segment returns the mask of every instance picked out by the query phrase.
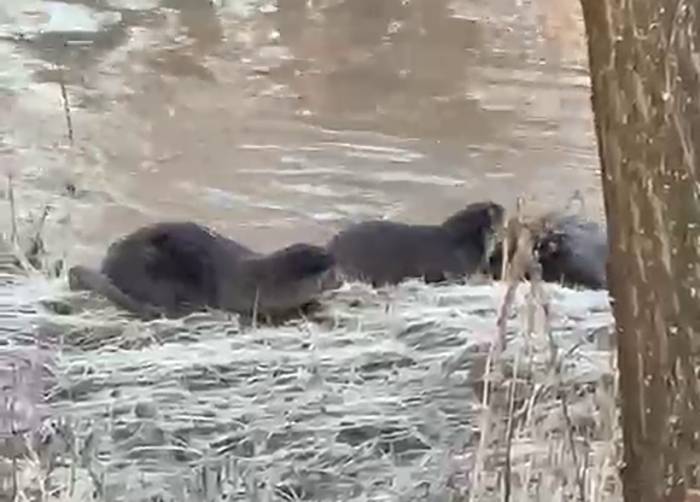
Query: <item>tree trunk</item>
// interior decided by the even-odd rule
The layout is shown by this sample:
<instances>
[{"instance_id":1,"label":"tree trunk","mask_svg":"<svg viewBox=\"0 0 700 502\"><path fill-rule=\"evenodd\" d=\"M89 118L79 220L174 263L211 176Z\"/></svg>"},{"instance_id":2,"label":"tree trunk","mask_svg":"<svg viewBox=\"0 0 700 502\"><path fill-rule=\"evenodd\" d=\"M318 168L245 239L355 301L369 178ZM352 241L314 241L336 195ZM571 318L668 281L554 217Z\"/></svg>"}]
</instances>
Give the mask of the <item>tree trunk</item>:
<instances>
[{"instance_id":1,"label":"tree trunk","mask_svg":"<svg viewBox=\"0 0 700 502\"><path fill-rule=\"evenodd\" d=\"M700 26L700 3L694 0L581 0L588 39L593 108L601 164L610 248L608 279L617 331L624 444L623 486L626 502L685 500L687 491L700 486L700 292L700 160L696 147L700 147Z\"/></svg>"}]
</instances>

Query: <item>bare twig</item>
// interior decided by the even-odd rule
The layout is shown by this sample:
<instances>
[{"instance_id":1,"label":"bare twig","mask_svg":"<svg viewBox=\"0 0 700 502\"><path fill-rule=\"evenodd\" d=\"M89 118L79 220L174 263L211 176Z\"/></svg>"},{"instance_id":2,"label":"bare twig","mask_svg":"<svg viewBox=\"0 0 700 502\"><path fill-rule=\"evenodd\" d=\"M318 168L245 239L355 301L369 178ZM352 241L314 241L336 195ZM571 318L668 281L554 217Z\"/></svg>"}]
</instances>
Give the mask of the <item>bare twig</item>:
<instances>
[{"instance_id":1,"label":"bare twig","mask_svg":"<svg viewBox=\"0 0 700 502\"><path fill-rule=\"evenodd\" d=\"M505 348L507 331L507 321L510 309L513 303L518 285L518 281L511 280L508 284L507 288L497 321L498 338L497 342L500 346L501 349Z\"/></svg>"},{"instance_id":2,"label":"bare twig","mask_svg":"<svg viewBox=\"0 0 700 502\"><path fill-rule=\"evenodd\" d=\"M63 69L59 69L58 73L59 83L63 105L66 122L67 129L67 133L71 146L75 145L74 144L74 138L72 122L70 105L67 92L64 78Z\"/></svg>"},{"instance_id":3,"label":"bare twig","mask_svg":"<svg viewBox=\"0 0 700 502\"><path fill-rule=\"evenodd\" d=\"M10 245L15 258L19 262L19 266L25 271L30 271L35 270L35 268L22 248L19 238L16 204L14 194L14 184L11 172L8 176L8 198L10 203L11 233Z\"/></svg>"},{"instance_id":4,"label":"bare twig","mask_svg":"<svg viewBox=\"0 0 700 502\"><path fill-rule=\"evenodd\" d=\"M519 359L520 351L515 353L515 359L513 367L512 376L509 386L509 402L508 417L506 431L506 449L504 475L504 491L503 502L509 502L512 488L511 463L511 451L514 426L515 388L517 383Z\"/></svg>"},{"instance_id":5,"label":"bare twig","mask_svg":"<svg viewBox=\"0 0 700 502\"><path fill-rule=\"evenodd\" d=\"M256 292L254 300L253 308L252 313L252 327L254 330L257 329L258 306L259 302L259 288L256 288Z\"/></svg>"},{"instance_id":6,"label":"bare twig","mask_svg":"<svg viewBox=\"0 0 700 502\"><path fill-rule=\"evenodd\" d=\"M576 451L575 442L573 435L573 425L568 410L566 395L564 390L560 388L560 400L562 412L566 425L568 439L574 465L577 484L579 492L579 497L582 502L586 501L585 494L585 481L582 475L577 453Z\"/></svg>"},{"instance_id":7,"label":"bare twig","mask_svg":"<svg viewBox=\"0 0 700 502\"><path fill-rule=\"evenodd\" d=\"M42 270L41 256L45 251L42 235L44 225L51 208L49 204L46 204L43 209L42 213L36 225L34 235L30 242L26 253L28 261L38 270Z\"/></svg>"},{"instance_id":8,"label":"bare twig","mask_svg":"<svg viewBox=\"0 0 700 502\"><path fill-rule=\"evenodd\" d=\"M15 396L10 396L9 408L10 430L10 435L12 444L12 485L13 501L18 495L19 489L17 459L17 452L15 450L16 437L15 422ZM13 390L18 388L18 384L17 380L18 378L16 364L11 362L12 374L12 388Z\"/></svg>"},{"instance_id":9,"label":"bare twig","mask_svg":"<svg viewBox=\"0 0 700 502\"><path fill-rule=\"evenodd\" d=\"M11 241L12 245L17 245L18 241L17 218L15 202L13 184L13 178L11 173L8 173L7 179L7 183L8 197L10 205L11 227Z\"/></svg>"},{"instance_id":10,"label":"bare twig","mask_svg":"<svg viewBox=\"0 0 700 502\"><path fill-rule=\"evenodd\" d=\"M508 270L509 261L508 256L509 258L510 245L511 245L509 232L505 231L505 236L502 243L502 249L501 272L501 280L505 281L507 276Z\"/></svg>"},{"instance_id":11,"label":"bare twig","mask_svg":"<svg viewBox=\"0 0 700 502\"><path fill-rule=\"evenodd\" d=\"M490 381L492 361L493 356L497 349L495 347L497 342L492 342L491 347L486 360L483 378L484 384L482 396L482 408L480 434L479 443L471 479L470 502L479 500L481 484L480 482L482 466L486 451L491 419L490 408Z\"/></svg>"},{"instance_id":12,"label":"bare twig","mask_svg":"<svg viewBox=\"0 0 700 502\"><path fill-rule=\"evenodd\" d=\"M550 313L549 302L543 286L542 277L542 269L541 265L534 255L531 255L531 260L529 268L529 273L530 279L532 300L534 304L534 308L541 307L543 314L543 323L542 330L546 335L548 339L550 352L550 366L554 366L556 362L558 347L554 340L550 320Z\"/></svg>"},{"instance_id":13,"label":"bare twig","mask_svg":"<svg viewBox=\"0 0 700 502\"><path fill-rule=\"evenodd\" d=\"M520 221L511 221L509 224L510 229L509 233L516 236L515 246L515 251L511 260L508 266L508 286L501 310L498 317L497 324L499 336L499 342L502 348L505 348L508 316L518 287L520 282L525 276L527 271L532 268L533 259L532 254L532 238L530 230Z\"/></svg>"}]
</instances>

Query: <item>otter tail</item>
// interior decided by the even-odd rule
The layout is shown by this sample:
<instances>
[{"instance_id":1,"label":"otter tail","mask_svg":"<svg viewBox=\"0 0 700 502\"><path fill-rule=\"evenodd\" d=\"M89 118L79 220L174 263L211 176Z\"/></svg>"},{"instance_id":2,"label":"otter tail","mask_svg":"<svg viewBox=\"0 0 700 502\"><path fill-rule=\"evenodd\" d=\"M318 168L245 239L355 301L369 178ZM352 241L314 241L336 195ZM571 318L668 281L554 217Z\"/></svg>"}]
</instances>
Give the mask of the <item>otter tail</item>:
<instances>
[{"instance_id":1,"label":"otter tail","mask_svg":"<svg viewBox=\"0 0 700 502\"><path fill-rule=\"evenodd\" d=\"M69 288L74 291L87 290L97 293L105 297L117 306L137 315L143 319L152 319L161 315L156 309L146 306L140 304L115 286L107 276L96 270L83 266L74 266L68 270L68 276Z\"/></svg>"}]
</instances>

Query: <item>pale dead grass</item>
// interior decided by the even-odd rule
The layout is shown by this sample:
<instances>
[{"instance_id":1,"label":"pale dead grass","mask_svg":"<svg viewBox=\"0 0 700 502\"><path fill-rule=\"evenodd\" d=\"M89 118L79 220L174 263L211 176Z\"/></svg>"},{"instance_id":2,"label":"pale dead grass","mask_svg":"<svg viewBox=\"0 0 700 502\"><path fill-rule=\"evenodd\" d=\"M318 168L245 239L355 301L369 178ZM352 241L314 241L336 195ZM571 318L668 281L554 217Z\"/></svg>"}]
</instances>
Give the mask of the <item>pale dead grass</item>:
<instances>
[{"instance_id":1,"label":"pale dead grass","mask_svg":"<svg viewBox=\"0 0 700 502\"><path fill-rule=\"evenodd\" d=\"M479 446L473 457L464 456L470 473L461 490L455 490L455 500L484 501L532 500L552 502L575 500L584 501L622 501L622 490L617 468L622 455L621 432L617 402L617 375L614 351L596 351L577 344L564 351L552 337L550 326L550 304L546 287L540 279L541 273L531 251L532 233L540 222L527 221L519 210L519 215L509 221L507 234L516 241L516 253L504 269L506 289L497 327L498 332L482 362L472 373L481 384L482 405ZM599 371L597 378L584 378L575 371L577 359L596 358ZM507 321L514 307L518 310L516 315L517 333L511 340L506 340ZM516 293L519 288L527 290L518 302ZM525 272L530 274L530 281L523 283Z\"/></svg>"},{"instance_id":2,"label":"pale dead grass","mask_svg":"<svg viewBox=\"0 0 700 502\"><path fill-rule=\"evenodd\" d=\"M564 348L553 336L550 327L551 308L548 288L539 279L538 269L529 252L532 228L521 215L508 225L517 242L517 251L505 270L504 299L494 331L496 336L471 369L472 385L481 391L478 444L454 458L461 464L461 476L456 474L447 487L455 501L530 500L553 502L574 500L597 501L621 501L621 486L617 471L621 450L614 352L576 344ZM4 439L0 461L0 495L11 502L104 500L104 480L90 438L99 433L100 426L87 434L88 440L77 442L71 424L45 421L38 431L25 431ZM101 333L88 329L90 312L85 312L85 329L65 333L71 345L85 348L107 344L130 349L160 341L164 329L157 323L139 323L139 329L129 329L131 322L115 316L113 329L106 329ZM575 370L583 359L596 368L595 376ZM37 270L21 251L25 258L17 261L21 267ZM528 283L521 279L527 270L531 278Z\"/></svg>"}]
</instances>

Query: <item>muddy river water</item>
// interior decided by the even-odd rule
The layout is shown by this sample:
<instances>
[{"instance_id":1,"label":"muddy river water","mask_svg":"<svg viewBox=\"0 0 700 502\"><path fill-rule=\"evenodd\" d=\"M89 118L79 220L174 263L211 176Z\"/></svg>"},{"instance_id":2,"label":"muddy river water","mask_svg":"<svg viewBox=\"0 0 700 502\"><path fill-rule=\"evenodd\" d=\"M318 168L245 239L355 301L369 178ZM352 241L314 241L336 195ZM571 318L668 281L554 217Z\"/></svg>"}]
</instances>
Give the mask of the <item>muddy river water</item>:
<instances>
[{"instance_id":1,"label":"muddy river water","mask_svg":"<svg viewBox=\"0 0 700 502\"><path fill-rule=\"evenodd\" d=\"M269 250L298 240L321 243L349 221L382 216L415 222L437 222L474 199L493 199L512 209L518 195L540 208L562 208L576 189L586 197L586 211L598 218L602 207L586 58L578 0L0 0L0 171L11 175L19 228L30 228L46 205L50 210L43 228L48 254L75 263L96 263L110 240L138 225L162 219L197 219L260 250ZM85 485L106 500L443 500L452 470L449 453L471 442L475 399L466 383L468 363L447 374L441 368L460 346L489 337L501 291L496 285L437 287L415 284L380 292L360 291L361 305L336 299L335 323L242 332L229 320L205 315L163 327L120 318L109 309L54 318L33 303L38 298L64 293L63 280L8 280L1 287L9 334L63 334L59 381L49 403L52 415L72 418L75 436L95 442L82 465ZM562 310L562 333L583 333L609 324L605 294L555 289ZM11 224L8 191L3 187L1 224L6 235ZM155 343L122 342L140 335ZM94 459L99 475L84 467Z\"/></svg>"}]
</instances>

